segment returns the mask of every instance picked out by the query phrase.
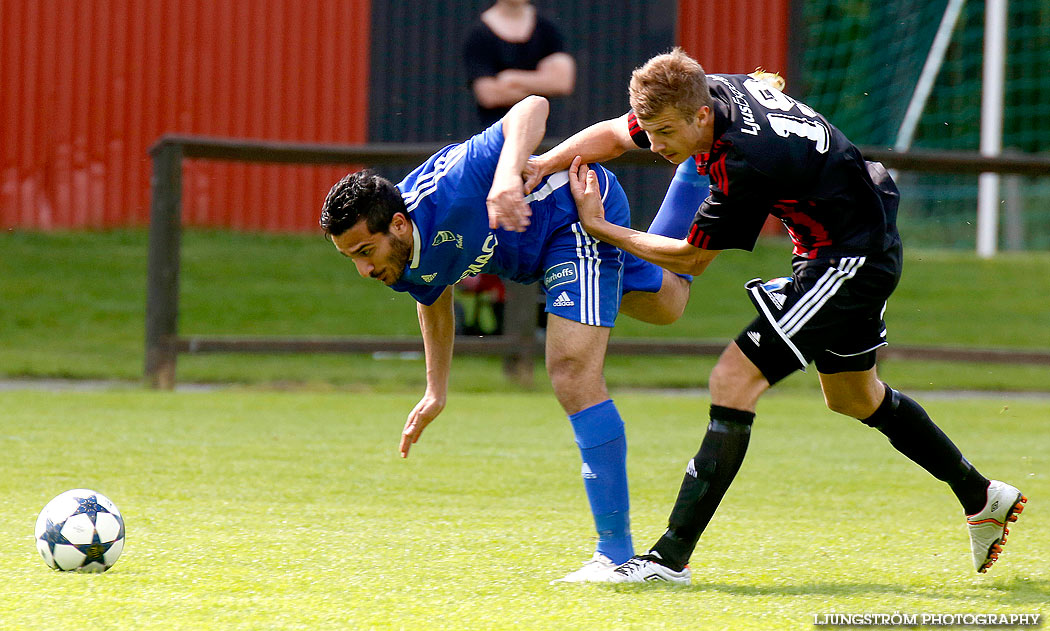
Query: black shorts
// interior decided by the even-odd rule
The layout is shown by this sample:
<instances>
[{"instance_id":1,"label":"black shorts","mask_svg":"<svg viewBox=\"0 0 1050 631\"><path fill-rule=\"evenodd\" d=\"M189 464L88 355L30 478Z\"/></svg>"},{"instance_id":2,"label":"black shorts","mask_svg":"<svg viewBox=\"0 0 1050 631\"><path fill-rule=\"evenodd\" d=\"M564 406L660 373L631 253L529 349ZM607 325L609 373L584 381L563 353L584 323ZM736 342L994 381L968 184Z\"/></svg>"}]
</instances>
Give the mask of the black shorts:
<instances>
[{"instance_id":1,"label":"black shorts","mask_svg":"<svg viewBox=\"0 0 1050 631\"><path fill-rule=\"evenodd\" d=\"M886 344L886 328L883 318L888 298L896 286L901 274L900 245L886 252L864 256L844 256L811 260L795 259L792 277L763 282L756 278L745 285L760 315L734 340L742 351L759 369L771 385L814 361L819 372L826 374L867 370L875 365L876 349Z\"/></svg>"}]
</instances>

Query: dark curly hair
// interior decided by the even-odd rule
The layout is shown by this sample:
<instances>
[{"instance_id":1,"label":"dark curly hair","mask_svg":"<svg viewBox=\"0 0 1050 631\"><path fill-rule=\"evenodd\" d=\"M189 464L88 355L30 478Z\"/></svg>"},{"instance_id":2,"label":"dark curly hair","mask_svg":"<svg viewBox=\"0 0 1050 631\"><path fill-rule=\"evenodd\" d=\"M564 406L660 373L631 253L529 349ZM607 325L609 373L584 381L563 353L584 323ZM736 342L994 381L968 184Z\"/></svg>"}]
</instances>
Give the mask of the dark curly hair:
<instances>
[{"instance_id":1,"label":"dark curly hair","mask_svg":"<svg viewBox=\"0 0 1050 631\"><path fill-rule=\"evenodd\" d=\"M394 184L370 169L348 174L332 187L327 196L322 207L319 223L327 238L341 235L363 219L370 233L387 233L393 216L398 212L405 213L406 207L399 191Z\"/></svg>"}]
</instances>

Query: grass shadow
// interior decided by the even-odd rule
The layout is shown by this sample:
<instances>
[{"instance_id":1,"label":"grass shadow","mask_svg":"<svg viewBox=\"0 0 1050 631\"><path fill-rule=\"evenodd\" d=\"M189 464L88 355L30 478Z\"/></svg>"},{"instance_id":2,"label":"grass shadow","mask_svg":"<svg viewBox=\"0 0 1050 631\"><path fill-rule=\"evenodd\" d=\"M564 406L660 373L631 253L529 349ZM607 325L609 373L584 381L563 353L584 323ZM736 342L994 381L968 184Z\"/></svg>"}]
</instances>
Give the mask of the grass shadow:
<instances>
[{"instance_id":1,"label":"grass shadow","mask_svg":"<svg viewBox=\"0 0 1050 631\"><path fill-rule=\"evenodd\" d=\"M1050 580L1014 576L1010 578L986 585L981 585L986 591L988 596L996 598L1002 604L1037 604L1045 606L1050 602Z\"/></svg>"},{"instance_id":2,"label":"grass shadow","mask_svg":"<svg viewBox=\"0 0 1050 631\"><path fill-rule=\"evenodd\" d=\"M997 604L1010 605L1044 605L1050 601L1050 580L1015 577L993 583L950 586L940 589L918 589L913 585L901 583L847 582L810 582L795 584L757 585L746 585L712 582L695 582L689 587L660 583L649 583L642 585L616 585L617 591L633 591L656 588L698 592L714 591L733 596L752 597L781 596L818 596L842 598L851 596L894 595L942 600L962 600L975 597L987 600L992 598Z\"/></svg>"}]
</instances>

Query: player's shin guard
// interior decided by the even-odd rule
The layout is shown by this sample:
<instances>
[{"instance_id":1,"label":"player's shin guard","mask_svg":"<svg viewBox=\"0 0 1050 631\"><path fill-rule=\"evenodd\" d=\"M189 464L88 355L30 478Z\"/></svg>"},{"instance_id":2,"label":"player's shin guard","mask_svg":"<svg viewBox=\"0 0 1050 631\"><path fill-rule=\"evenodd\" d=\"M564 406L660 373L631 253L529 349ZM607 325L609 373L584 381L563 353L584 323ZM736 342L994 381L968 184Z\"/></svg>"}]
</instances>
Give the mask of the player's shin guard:
<instances>
[{"instance_id":1,"label":"player's shin guard","mask_svg":"<svg viewBox=\"0 0 1050 631\"><path fill-rule=\"evenodd\" d=\"M691 156L681 164L676 171L659 209L647 232L678 239L685 239L694 220L696 211L709 194L709 177L698 175L695 159ZM691 275L678 274L689 281L693 281Z\"/></svg>"},{"instance_id":2,"label":"player's shin guard","mask_svg":"<svg viewBox=\"0 0 1050 631\"><path fill-rule=\"evenodd\" d=\"M599 537L597 551L618 564L625 562L633 556L633 546L630 530L628 485L626 466L626 440L623 422L612 400L608 400L569 416L582 459L582 477Z\"/></svg>"},{"instance_id":3,"label":"player's shin guard","mask_svg":"<svg viewBox=\"0 0 1050 631\"><path fill-rule=\"evenodd\" d=\"M662 562L677 571L682 570L688 562L700 536L710 521L717 507L741 466L748 446L754 413L712 404L709 425L698 452L688 465L675 505L670 516L668 530L653 547L653 551L659 554Z\"/></svg>"},{"instance_id":4,"label":"player's shin guard","mask_svg":"<svg viewBox=\"0 0 1050 631\"><path fill-rule=\"evenodd\" d=\"M958 448L933 422L922 407L913 400L885 384L885 397L876 412L861 422L877 429L888 438L892 446L938 479L949 484L968 514L976 513L982 509L986 501L986 492L989 482L962 455Z\"/></svg>"}]
</instances>

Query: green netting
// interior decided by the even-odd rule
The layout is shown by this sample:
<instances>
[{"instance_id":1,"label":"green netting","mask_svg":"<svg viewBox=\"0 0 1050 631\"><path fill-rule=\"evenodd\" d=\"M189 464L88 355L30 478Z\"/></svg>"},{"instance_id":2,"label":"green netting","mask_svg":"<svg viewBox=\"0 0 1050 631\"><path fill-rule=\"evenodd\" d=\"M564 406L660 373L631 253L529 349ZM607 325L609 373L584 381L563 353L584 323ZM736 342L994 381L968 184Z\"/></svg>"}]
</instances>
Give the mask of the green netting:
<instances>
[{"instance_id":1,"label":"green netting","mask_svg":"<svg viewBox=\"0 0 1050 631\"><path fill-rule=\"evenodd\" d=\"M889 147L895 143L901 123L948 0L803 0L799 96L829 118L857 144ZM1003 145L1009 151L1050 152L1050 83L1046 76L1050 63L1050 0L1009 0ZM914 135L913 148L975 150L979 148L985 2L967 1L962 9L934 87ZM903 173L897 179L902 191L901 227L913 243L936 246L973 247L977 177L947 177L937 174ZM1015 178L1003 184L1004 211L1001 220L1001 244L1007 248L1050 248L1050 177L1046 178Z\"/></svg>"}]
</instances>

